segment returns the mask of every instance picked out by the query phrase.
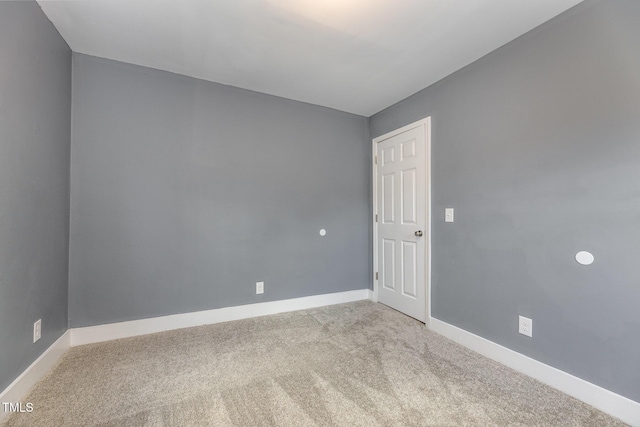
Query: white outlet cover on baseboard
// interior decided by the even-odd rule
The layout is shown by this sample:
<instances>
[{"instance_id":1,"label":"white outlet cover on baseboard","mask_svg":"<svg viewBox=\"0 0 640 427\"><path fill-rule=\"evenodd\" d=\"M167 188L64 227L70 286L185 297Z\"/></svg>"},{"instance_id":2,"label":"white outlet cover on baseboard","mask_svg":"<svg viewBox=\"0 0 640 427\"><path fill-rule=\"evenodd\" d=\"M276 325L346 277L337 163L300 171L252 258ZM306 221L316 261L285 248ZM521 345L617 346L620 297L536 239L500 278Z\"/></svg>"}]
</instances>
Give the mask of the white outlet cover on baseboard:
<instances>
[{"instance_id":1,"label":"white outlet cover on baseboard","mask_svg":"<svg viewBox=\"0 0 640 427\"><path fill-rule=\"evenodd\" d=\"M519 333L529 337L532 337L532 319L521 316L519 316Z\"/></svg>"}]
</instances>

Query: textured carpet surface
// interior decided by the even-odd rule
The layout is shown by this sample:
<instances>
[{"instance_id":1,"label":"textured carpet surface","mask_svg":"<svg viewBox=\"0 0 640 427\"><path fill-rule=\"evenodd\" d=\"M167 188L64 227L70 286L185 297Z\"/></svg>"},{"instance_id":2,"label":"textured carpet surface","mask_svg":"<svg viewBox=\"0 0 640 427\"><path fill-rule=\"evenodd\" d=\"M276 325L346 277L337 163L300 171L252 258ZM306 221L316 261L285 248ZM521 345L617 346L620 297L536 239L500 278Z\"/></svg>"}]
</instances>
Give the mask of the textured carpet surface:
<instances>
[{"instance_id":1,"label":"textured carpet surface","mask_svg":"<svg viewBox=\"0 0 640 427\"><path fill-rule=\"evenodd\" d=\"M426 329L424 325L380 304L365 301L169 332L73 348L64 355L60 362L22 401L33 403L33 413L13 414L4 421L7 426L405 426L618 426L624 424L587 405L466 349Z\"/></svg>"}]
</instances>

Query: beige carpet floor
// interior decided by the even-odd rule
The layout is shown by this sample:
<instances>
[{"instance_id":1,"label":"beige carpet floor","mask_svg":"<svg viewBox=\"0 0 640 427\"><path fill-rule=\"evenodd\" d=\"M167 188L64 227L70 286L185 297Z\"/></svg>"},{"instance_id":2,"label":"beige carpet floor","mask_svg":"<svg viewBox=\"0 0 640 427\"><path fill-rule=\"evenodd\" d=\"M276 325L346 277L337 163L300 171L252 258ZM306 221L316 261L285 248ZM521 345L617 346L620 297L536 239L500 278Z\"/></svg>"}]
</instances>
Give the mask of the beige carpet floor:
<instances>
[{"instance_id":1,"label":"beige carpet floor","mask_svg":"<svg viewBox=\"0 0 640 427\"><path fill-rule=\"evenodd\" d=\"M7 426L414 426L619 426L624 424L591 407L466 349L426 329L424 325L380 304L365 301L169 332L72 348L23 401L33 403L34 411L29 414L14 414L4 421Z\"/></svg>"}]
</instances>

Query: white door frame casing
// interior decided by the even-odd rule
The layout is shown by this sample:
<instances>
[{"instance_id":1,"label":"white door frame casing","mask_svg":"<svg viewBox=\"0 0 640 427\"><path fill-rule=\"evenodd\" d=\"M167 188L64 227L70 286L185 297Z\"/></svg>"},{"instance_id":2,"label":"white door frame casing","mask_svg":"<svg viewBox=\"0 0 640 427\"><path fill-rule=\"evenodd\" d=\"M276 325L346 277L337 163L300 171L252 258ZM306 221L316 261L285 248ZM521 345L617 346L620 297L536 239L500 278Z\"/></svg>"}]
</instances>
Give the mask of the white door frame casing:
<instances>
[{"instance_id":1,"label":"white door frame casing","mask_svg":"<svg viewBox=\"0 0 640 427\"><path fill-rule=\"evenodd\" d=\"M410 130L417 128L422 127L425 133L426 155L425 167L426 191L426 222L426 238L425 281L425 322L427 327L431 327L431 216L431 116L420 120L372 139L372 193L373 246L373 289L372 300L378 303L378 292L379 280L375 274L379 272L378 259L378 224L376 220L378 199L377 192L377 166L376 161L377 149L376 145L380 142Z\"/></svg>"}]
</instances>

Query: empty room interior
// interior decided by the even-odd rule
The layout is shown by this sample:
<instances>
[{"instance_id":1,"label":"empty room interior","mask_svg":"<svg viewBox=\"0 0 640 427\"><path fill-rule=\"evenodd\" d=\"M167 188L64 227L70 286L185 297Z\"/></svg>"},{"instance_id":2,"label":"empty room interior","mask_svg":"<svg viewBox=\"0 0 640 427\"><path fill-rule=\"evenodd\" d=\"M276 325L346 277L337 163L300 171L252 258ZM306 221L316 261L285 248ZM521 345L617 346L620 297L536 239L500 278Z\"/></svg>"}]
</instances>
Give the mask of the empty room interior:
<instances>
[{"instance_id":1,"label":"empty room interior","mask_svg":"<svg viewBox=\"0 0 640 427\"><path fill-rule=\"evenodd\" d=\"M503 425L640 426L640 37L640 2L636 0L165 0L0 1L0 424L8 426L421 426Z\"/></svg>"}]
</instances>

